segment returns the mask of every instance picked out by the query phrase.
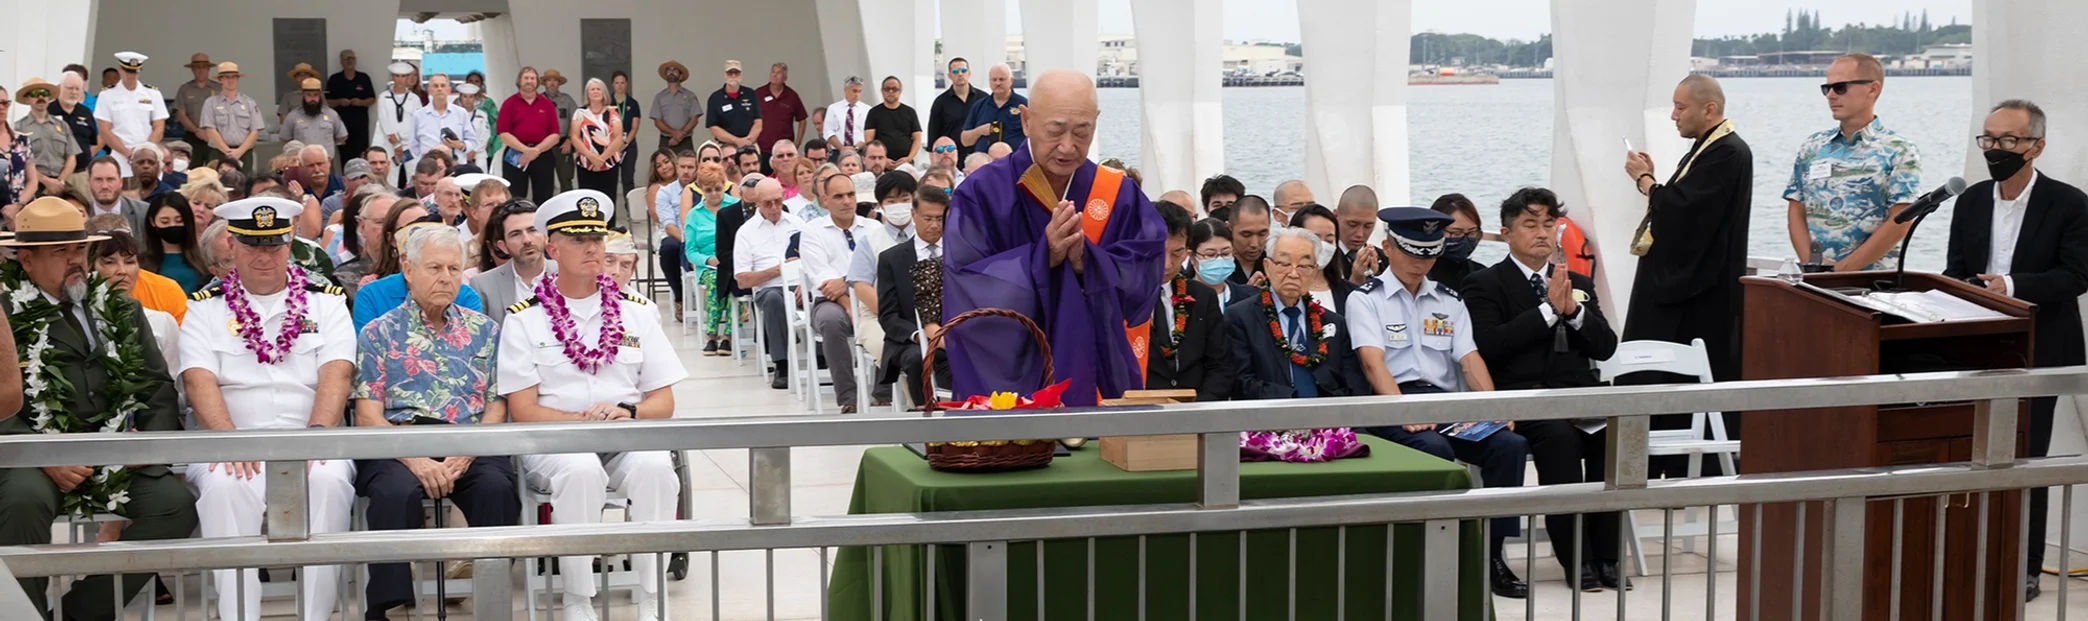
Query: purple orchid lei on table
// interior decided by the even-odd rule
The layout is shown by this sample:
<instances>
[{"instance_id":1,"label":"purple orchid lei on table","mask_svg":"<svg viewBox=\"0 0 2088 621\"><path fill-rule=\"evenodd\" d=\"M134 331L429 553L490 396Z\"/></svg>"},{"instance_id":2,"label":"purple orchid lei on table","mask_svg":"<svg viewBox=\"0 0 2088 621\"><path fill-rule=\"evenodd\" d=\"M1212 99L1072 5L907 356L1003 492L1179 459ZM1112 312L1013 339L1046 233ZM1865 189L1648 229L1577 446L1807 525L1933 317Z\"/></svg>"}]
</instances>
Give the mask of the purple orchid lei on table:
<instances>
[{"instance_id":1,"label":"purple orchid lei on table","mask_svg":"<svg viewBox=\"0 0 2088 621\"><path fill-rule=\"evenodd\" d=\"M556 289L555 278L543 278L536 286L536 297L544 308L555 338L563 345L565 355L582 371L591 375L614 359L625 334L625 329L621 321L621 306L617 285L607 274L597 274L596 283L602 306L602 324L595 347L591 348L581 343L575 323L565 303L565 297Z\"/></svg>"},{"instance_id":2,"label":"purple orchid lei on table","mask_svg":"<svg viewBox=\"0 0 2088 621\"><path fill-rule=\"evenodd\" d=\"M254 353L261 364L274 364L286 359L300 333L309 307L306 292L309 281L307 271L292 264L289 269L287 309L274 341L266 340L260 317L253 309L236 268L226 274L223 285L224 297L238 324L238 330L246 349Z\"/></svg>"},{"instance_id":3,"label":"purple orchid lei on table","mask_svg":"<svg viewBox=\"0 0 2088 621\"><path fill-rule=\"evenodd\" d=\"M1242 461L1279 461L1301 463L1322 462L1367 454L1368 446L1360 442L1352 428L1333 428L1242 432L1240 437Z\"/></svg>"}]
</instances>

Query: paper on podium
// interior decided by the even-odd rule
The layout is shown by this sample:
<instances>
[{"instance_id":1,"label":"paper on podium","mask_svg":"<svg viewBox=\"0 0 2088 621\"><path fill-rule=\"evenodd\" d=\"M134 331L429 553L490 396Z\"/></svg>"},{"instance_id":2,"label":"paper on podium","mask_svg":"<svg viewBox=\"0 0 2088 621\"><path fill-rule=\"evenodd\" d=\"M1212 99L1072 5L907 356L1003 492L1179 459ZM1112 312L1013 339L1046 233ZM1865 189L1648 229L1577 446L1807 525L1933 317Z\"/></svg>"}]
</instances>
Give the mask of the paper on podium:
<instances>
[{"instance_id":1,"label":"paper on podium","mask_svg":"<svg viewBox=\"0 0 2088 621\"><path fill-rule=\"evenodd\" d=\"M1851 292L1823 288L1807 284L1802 287L1826 295L1842 299L1858 306L1904 318L1917 323L1931 323L1991 319L2007 319L2008 315L1978 305L1941 290L1913 292Z\"/></svg>"}]
</instances>

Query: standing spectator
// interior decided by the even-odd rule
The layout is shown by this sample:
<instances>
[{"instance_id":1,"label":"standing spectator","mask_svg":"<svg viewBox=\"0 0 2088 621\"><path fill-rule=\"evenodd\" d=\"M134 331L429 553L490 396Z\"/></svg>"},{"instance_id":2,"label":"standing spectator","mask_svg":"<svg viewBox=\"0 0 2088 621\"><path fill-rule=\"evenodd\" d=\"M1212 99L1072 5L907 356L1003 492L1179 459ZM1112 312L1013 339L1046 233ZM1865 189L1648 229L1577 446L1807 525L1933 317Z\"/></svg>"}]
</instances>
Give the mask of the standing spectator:
<instances>
[{"instance_id":1,"label":"standing spectator","mask_svg":"<svg viewBox=\"0 0 2088 621\"><path fill-rule=\"evenodd\" d=\"M31 141L28 136L17 132L4 123L0 122L0 207L6 207L10 213L27 204L40 185L40 175L33 164L34 160L31 150ZM0 87L0 121L4 120L11 104L4 87Z\"/></svg>"},{"instance_id":2,"label":"standing spectator","mask_svg":"<svg viewBox=\"0 0 2088 621\"><path fill-rule=\"evenodd\" d=\"M956 148L951 160L951 167L971 153L973 149L963 144L964 123L975 100L976 91L969 83L969 65L966 59L957 56L948 62L948 88L936 98L930 109L926 132L927 139L938 146L944 138L950 139Z\"/></svg>"},{"instance_id":3,"label":"standing spectator","mask_svg":"<svg viewBox=\"0 0 2088 621\"><path fill-rule=\"evenodd\" d=\"M479 116L483 116L486 131L479 134L488 137L485 152L488 156L484 162L479 163L482 172L492 169L486 167L497 157L503 145L497 134L491 131L497 124L498 105L491 101L491 91L486 83L484 73L475 70L467 73L465 80L466 84L476 87L474 104L466 107L474 112L474 124L479 123ZM465 89L459 87L458 92L461 98Z\"/></svg>"},{"instance_id":4,"label":"standing spectator","mask_svg":"<svg viewBox=\"0 0 2088 621\"><path fill-rule=\"evenodd\" d=\"M488 137L484 148L474 149L467 153L459 155L459 159L476 167L482 171L488 170L491 162L488 156L498 151L498 137L493 131L496 124L494 116L482 94L482 86L468 82L458 87L458 106L468 111L470 124L473 135Z\"/></svg>"},{"instance_id":5,"label":"standing spectator","mask_svg":"<svg viewBox=\"0 0 2088 621\"><path fill-rule=\"evenodd\" d=\"M202 112L206 100L220 92L220 85L210 79L210 72L214 65L207 54L197 52L186 66L190 70L194 80L180 84L175 96L175 107L172 111L173 118L191 140L200 143L203 150L203 161L214 161L217 156L214 150L200 139Z\"/></svg>"},{"instance_id":6,"label":"standing spectator","mask_svg":"<svg viewBox=\"0 0 2088 621\"><path fill-rule=\"evenodd\" d=\"M629 74L622 70L617 70L612 73L610 82L612 91L612 104L617 113L625 139L625 150L622 163L619 168L621 182L618 197L634 188L635 173L638 169L638 156L637 135L638 125L643 116L640 105L630 94L631 84Z\"/></svg>"},{"instance_id":7,"label":"standing spectator","mask_svg":"<svg viewBox=\"0 0 2088 621\"><path fill-rule=\"evenodd\" d=\"M68 71L61 77L57 100L49 104L48 112L63 121L70 131L79 149L73 160L74 177L63 181L71 185L77 177L80 185L84 188L84 174L88 163L101 148L98 125L91 105L86 104L85 74Z\"/></svg>"},{"instance_id":8,"label":"standing spectator","mask_svg":"<svg viewBox=\"0 0 2088 621\"><path fill-rule=\"evenodd\" d=\"M843 99L828 106L822 134L829 147L836 150L855 149L865 140L865 126L871 106L860 99L864 84L860 77L850 76L843 81Z\"/></svg>"},{"instance_id":9,"label":"standing spectator","mask_svg":"<svg viewBox=\"0 0 2088 621\"><path fill-rule=\"evenodd\" d=\"M709 132L713 139L721 144L734 148L753 145L756 138L762 135L764 126L761 107L754 100L754 92L741 87L742 69L738 60L726 60L724 66L724 85L710 95L706 107Z\"/></svg>"},{"instance_id":10,"label":"standing spectator","mask_svg":"<svg viewBox=\"0 0 2088 621\"><path fill-rule=\"evenodd\" d=\"M32 78L15 92L15 98L30 112L12 126L18 140L26 140L39 181L34 184L25 184L23 191L13 203L26 204L31 196L55 194L64 190L66 181L74 171L74 164L80 148L65 121L50 113L58 88L39 78ZM0 112L4 112L9 106L0 105ZM0 201L4 205L10 201Z\"/></svg>"},{"instance_id":11,"label":"standing spectator","mask_svg":"<svg viewBox=\"0 0 2088 621\"><path fill-rule=\"evenodd\" d=\"M1820 88L1839 127L1813 134L1800 146L1784 196L1789 204L1787 224L1795 252L1809 264L1830 266L1835 271L1880 270L1891 269L1908 226L1891 220L1920 194L1921 160L1915 143L1882 126L1874 112L1885 78L1881 64L1874 57L1859 53L1838 57L1829 68L1825 83ZM1642 183L1647 174L1634 174L1635 182Z\"/></svg>"},{"instance_id":12,"label":"standing spectator","mask_svg":"<svg viewBox=\"0 0 2088 621\"><path fill-rule=\"evenodd\" d=\"M785 62L773 63L765 89L756 89L761 98L759 106L760 116L764 121L761 131L755 141L755 146L765 148L780 140L801 141L811 137L806 135L808 112L798 93L787 84L789 67Z\"/></svg>"},{"instance_id":13,"label":"standing spectator","mask_svg":"<svg viewBox=\"0 0 2088 621\"><path fill-rule=\"evenodd\" d=\"M689 75L687 67L677 61L669 60L658 67L658 74L668 85L653 98L651 105L651 117L660 134L660 147L679 150L688 148L688 141L704 112L704 102L695 94L682 86Z\"/></svg>"},{"instance_id":14,"label":"standing spectator","mask_svg":"<svg viewBox=\"0 0 2088 621\"><path fill-rule=\"evenodd\" d=\"M400 188L406 185L405 173L412 168L408 165L418 155L410 151L416 134L414 124L415 114L422 105L419 98L411 89L415 84L418 71L409 63L395 62L387 67L391 75L391 87L380 96L377 105L377 128L376 145L387 150L398 174L397 178L385 176L386 182Z\"/></svg>"},{"instance_id":15,"label":"standing spectator","mask_svg":"<svg viewBox=\"0 0 2088 621\"><path fill-rule=\"evenodd\" d=\"M114 87L120 80L120 74L115 67L105 67L101 73L101 82L100 87L102 91L106 91ZM121 59L119 59L119 64L121 63Z\"/></svg>"},{"instance_id":16,"label":"standing spectator","mask_svg":"<svg viewBox=\"0 0 2088 621\"><path fill-rule=\"evenodd\" d=\"M1228 399L1238 378L1232 346L1218 292L1184 274L1180 267L1192 253L1187 240L1192 218L1186 208L1162 201L1155 206L1168 228L1167 242L1168 260L1162 263L1163 272L1153 315L1148 321L1154 355L1149 354L1145 383L1148 389L1185 389L1196 391L1196 401L1220 401Z\"/></svg>"},{"instance_id":17,"label":"standing spectator","mask_svg":"<svg viewBox=\"0 0 2088 621\"><path fill-rule=\"evenodd\" d=\"M575 147L576 165L579 169L579 181L582 188L602 192L605 196L614 193L617 183L615 167L622 160L625 138L622 133L621 123L609 101L606 85L598 78L589 78L584 85L585 105L573 111L569 124L572 129L568 137Z\"/></svg>"},{"instance_id":18,"label":"standing spectator","mask_svg":"<svg viewBox=\"0 0 2088 621\"><path fill-rule=\"evenodd\" d=\"M718 276L720 265L718 238L718 222L721 212L742 210L739 199L726 193L727 184L722 166L714 161L699 164L695 175L694 188L685 188L682 193L684 198L695 202L686 209L686 222L681 241L685 249L677 259L682 259L683 266L697 270L697 281L700 291L687 293L677 288L677 317L681 314L683 295L706 295L702 327L706 342L704 355L720 356L729 354L731 345L724 320L727 303L716 300L730 298L716 293L719 287ZM661 260L663 267L669 263L669 258L663 253Z\"/></svg>"},{"instance_id":19,"label":"standing spectator","mask_svg":"<svg viewBox=\"0 0 2088 621\"><path fill-rule=\"evenodd\" d=\"M661 277L667 281L676 306L676 317L682 317L681 307L686 298L681 275L694 258L685 258L686 235L693 227L684 223L694 204L704 197L697 187L697 179L703 153L711 153L710 157L716 158L717 146L713 143L706 143L696 152L681 152L674 157L674 178L659 189L652 204L654 217L663 234L659 242L658 252ZM706 356L713 350L706 346Z\"/></svg>"},{"instance_id":20,"label":"standing spectator","mask_svg":"<svg viewBox=\"0 0 2088 621\"><path fill-rule=\"evenodd\" d=\"M452 87L448 75L436 74L428 79L429 105L415 112L414 134L410 151L420 154L431 154L438 146L447 149L452 156L462 153L467 153L482 143L483 137L473 134L468 111L455 103L450 96Z\"/></svg>"},{"instance_id":21,"label":"standing spectator","mask_svg":"<svg viewBox=\"0 0 2088 621\"><path fill-rule=\"evenodd\" d=\"M293 87L288 90L284 91L279 98L278 112L279 122L287 116L289 112L299 107L303 100L303 90L302 85L306 79L319 80L323 77L317 70L307 63L299 63L290 70L288 84Z\"/></svg>"},{"instance_id":22,"label":"standing spectator","mask_svg":"<svg viewBox=\"0 0 2088 621\"><path fill-rule=\"evenodd\" d=\"M544 96L554 104L559 125L558 135L571 137L571 122L574 112L578 107L573 98L561 91L567 80L557 69L549 69L542 73L541 84L545 90ZM556 175L558 192L572 191L575 173L574 166L576 145L569 139L558 143L559 148L556 154Z\"/></svg>"},{"instance_id":23,"label":"standing spectator","mask_svg":"<svg viewBox=\"0 0 2088 621\"><path fill-rule=\"evenodd\" d=\"M348 139L338 148L337 161L347 161L358 157L370 144L370 108L376 104L376 92L372 82L367 74L359 72L356 52L351 49L342 49L338 56L341 70L328 77L325 86L327 105L332 108L348 127Z\"/></svg>"},{"instance_id":24,"label":"standing spectator","mask_svg":"<svg viewBox=\"0 0 2088 621\"><path fill-rule=\"evenodd\" d=\"M892 166L905 162L911 162L923 147L923 131L917 110L901 102L902 82L896 77L889 76L881 82L881 93L884 104L872 108L864 127L866 139L883 144L886 150L885 155L893 161ZM881 174L885 171L873 166L872 172Z\"/></svg>"},{"instance_id":25,"label":"standing spectator","mask_svg":"<svg viewBox=\"0 0 2088 621\"><path fill-rule=\"evenodd\" d=\"M517 92L506 99L500 107L496 128L506 147L501 173L517 197L528 197L533 203L547 201L553 194L554 157L547 157L560 140L556 106L550 99L538 93L538 72L532 67L522 67L517 78Z\"/></svg>"},{"instance_id":26,"label":"standing spectator","mask_svg":"<svg viewBox=\"0 0 2088 621\"><path fill-rule=\"evenodd\" d=\"M282 124L279 130L279 139L286 142L294 140L310 146L320 146L330 151L346 143L348 136L346 124L335 111L325 106L323 86L318 78L302 78L300 106L284 115Z\"/></svg>"},{"instance_id":27,"label":"standing spectator","mask_svg":"<svg viewBox=\"0 0 2088 621\"><path fill-rule=\"evenodd\" d=\"M1441 196L1430 206L1433 211L1452 216L1453 220L1444 231L1444 251L1429 273L1429 279L1459 294L1464 294L1468 276L1486 267L1469 258L1481 239L1479 214L1475 205L1462 194L1452 193Z\"/></svg>"},{"instance_id":28,"label":"standing spectator","mask_svg":"<svg viewBox=\"0 0 2088 621\"><path fill-rule=\"evenodd\" d=\"M139 82L139 73L148 57L134 52L118 52L116 56L123 70L120 83L104 89L102 100L94 112L104 146L116 154L121 176L131 176L130 163L133 149L142 144L160 142L168 115L164 96L156 89Z\"/></svg>"},{"instance_id":29,"label":"standing spectator","mask_svg":"<svg viewBox=\"0 0 2088 621\"><path fill-rule=\"evenodd\" d=\"M990 97L981 99L973 103L965 119L960 142L974 150L984 150L995 144L1019 145L1024 141L1023 121L1018 111L1029 104L1025 96L1013 93L1011 69L1005 64L996 64L989 71Z\"/></svg>"}]
</instances>

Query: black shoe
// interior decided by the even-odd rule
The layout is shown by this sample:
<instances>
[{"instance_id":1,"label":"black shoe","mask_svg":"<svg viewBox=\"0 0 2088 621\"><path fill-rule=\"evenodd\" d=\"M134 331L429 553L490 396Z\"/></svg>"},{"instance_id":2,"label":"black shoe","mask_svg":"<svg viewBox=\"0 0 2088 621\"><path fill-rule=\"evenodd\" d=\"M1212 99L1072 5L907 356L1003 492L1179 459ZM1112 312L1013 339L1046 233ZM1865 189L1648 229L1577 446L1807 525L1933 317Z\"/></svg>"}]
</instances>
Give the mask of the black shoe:
<instances>
[{"instance_id":1,"label":"black shoe","mask_svg":"<svg viewBox=\"0 0 2088 621\"><path fill-rule=\"evenodd\" d=\"M772 389L785 390L789 389L788 378L788 371L780 367L773 370L770 385Z\"/></svg>"},{"instance_id":2,"label":"black shoe","mask_svg":"<svg viewBox=\"0 0 2088 621\"><path fill-rule=\"evenodd\" d=\"M706 356L711 355L718 351L718 345L716 341L712 340L706 342L706 344L702 351Z\"/></svg>"},{"instance_id":3,"label":"black shoe","mask_svg":"<svg viewBox=\"0 0 2088 621\"><path fill-rule=\"evenodd\" d=\"M2041 594L2040 576L2036 575L2032 575L2027 577L2025 585L2025 602L2032 601L2038 598Z\"/></svg>"},{"instance_id":4,"label":"black shoe","mask_svg":"<svg viewBox=\"0 0 2088 621\"><path fill-rule=\"evenodd\" d=\"M1494 596L1513 599L1526 599L1529 594L1527 585L1513 573L1506 562L1498 557L1492 561L1491 572L1491 589Z\"/></svg>"},{"instance_id":5,"label":"black shoe","mask_svg":"<svg viewBox=\"0 0 2088 621\"><path fill-rule=\"evenodd\" d=\"M1605 585L1601 582L1598 570L1594 564L1581 566L1579 578L1579 591L1591 593L1602 591Z\"/></svg>"},{"instance_id":6,"label":"black shoe","mask_svg":"<svg viewBox=\"0 0 2088 621\"><path fill-rule=\"evenodd\" d=\"M1600 586L1611 589L1631 590L1635 587L1628 578L1623 577L1619 563L1612 561L1595 563L1594 565Z\"/></svg>"}]
</instances>

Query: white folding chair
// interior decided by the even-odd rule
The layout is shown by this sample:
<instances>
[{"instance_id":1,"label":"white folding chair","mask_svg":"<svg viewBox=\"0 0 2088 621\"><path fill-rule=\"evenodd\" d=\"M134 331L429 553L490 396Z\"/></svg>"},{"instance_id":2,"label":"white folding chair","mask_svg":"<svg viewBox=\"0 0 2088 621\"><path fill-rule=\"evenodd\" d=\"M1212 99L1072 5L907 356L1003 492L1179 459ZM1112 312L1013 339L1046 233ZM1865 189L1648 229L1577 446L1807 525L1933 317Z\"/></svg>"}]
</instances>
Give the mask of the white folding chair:
<instances>
[{"instance_id":1,"label":"white folding chair","mask_svg":"<svg viewBox=\"0 0 2088 621\"><path fill-rule=\"evenodd\" d=\"M1741 450L1740 441L1727 437L1721 412L1693 412L1689 429L1657 430L1649 432L1648 456L1685 456L1688 462L1686 477L1700 477L1705 457L1715 457L1726 474L1737 474L1734 459ZM1664 372L1696 378L1699 383L1712 383L1713 379L1706 347L1703 339L1696 339L1688 346L1660 341L1633 341L1621 343L1613 357L1595 364L1603 379L1611 381L1628 374L1644 372ZM1737 512L1733 520L1720 521L1716 508L1707 520L1698 521L1698 508L1684 509L1684 520L1674 531L1675 536L1684 540L1684 552L1695 552L1694 538L1708 535L1710 526L1715 523L1720 533L1738 533ZM1629 543L1638 576L1648 575L1640 540L1649 537L1660 537L1661 533L1649 527L1642 527L1635 516L1630 518L1633 535ZM1707 541L1706 545L1716 545L1716 541Z\"/></svg>"},{"instance_id":2,"label":"white folding chair","mask_svg":"<svg viewBox=\"0 0 2088 621\"><path fill-rule=\"evenodd\" d=\"M852 369L858 389L857 399L858 403L857 413L868 413L872 406L872 395L878 362L862 344L860 339L852 338L850 342L853 361ZM852 322L860 322L865 320L862 314L862 305L851 289L848 305L849 316Z\"/></svg>"},{"instance_id":3,"label":"white folding chair","mask_svg":"<svg viewBox=\"0 0 2088 621\"><path fill-rule=\"evenodd\" d=\"M54 522L54 526L63 526L67 530L67 544L76 545L97 539L99 528L106 523L129 522L129 518L109 513L97 513L83 519L75 519L68 515L59 515ZM128 618L127 611L131 608L139 608L139 617L145 621L153 621L156 614L156 589L148 585L127 602L116 600L118 618ZM61 619L63 614L63 596L75 580L73 576L56 576L48 580L46 590L47 601L56 608L55 613ZM176 612L184 617L186 613L177 605ZM116 594L120 598L120 588Z\"/></svg>"},{"instance_id":4,"label":"white folding chair","mask_svg":"<svg viewBox=\"0 0 2088 621\"><path fill-rule=\"evenodd\" d=\"M449 578L447 563L431 562L426 564L412 563L420 572L412 580L415 606L410 612L410 618L416 620L421 618L420 610L446 606L446 602L435 601L432 608L427 598L451 598L472 597L474 580L467 578ZM365 588L368 583L368 564L359 565L355 574L357 578L353 583L356 592L350 594L344 586L342 598L362 601L362 614L367 615L369 604ZM351 520L351 531L358 532L368 531L367 516L369 498L358 493L353 506ZM452 505L433 499L422 499L423 527L434 528L433 516L436 511L448 511ZM343 572L344 581L350 572Z\"/></svg>"},{"instance_id":5,"label":"white folding chair","mask_svg":"<svg viewBox=\"0 0 2088 621\"><path fill-rule=\"evenodd\" d=\"M789 379L794 396L802 400L807 399L806 378L817 369L816 354L808 345L801 349L800 342L809 343L811 336L809 314L802 295L804 278L801 264L795 260L782 264L782 277L786 317L786 354Z\"/></svg>"},{"instance_id":6,"label":"white folding chair","mask_svg":"<svg viewBox=\"0 0 2088 621\"><path fill-rule=\"evenodd\" d=\"M831 385L831 380L822 380L818 371L819 349L823 339L812 324L811 317L817 302L818 288L805 270L795 270L796 279L788 282L796 285L801 293L791 300L794 311L792 330L797 338L795 342L802 344L803 373L799 374L804 391L803 396L809 401L809 407L814 414L823 414L824 400L820 391L823 385ZM839 362L828 360L829 365Z\"/></svg>"},{"instance_id":7,"label":"white folding chair","mask_svg":"<svg viewBox=\"0 0 2088 621\"><path fill-rule=\"evenodd\" d=\"M681 276L684 294L681 318L681 335L686 338L693 331L700 332L700 323L705 315L704 310L708 303L708 292L701 287L698 269L693 268L684 271Z\"/></svg>"},{"instance_id":8,"label":"white folding chair","mask_svg":"<svg viewBox=\"0 0 2088 621\"><path fill-rule=\"evenodd\" d=\"M737 365L744 366L749 359L756 356L750 352L761 352L761 325L758 307L751 314L754 326L752 330L743 330L743 317L741 313L742 307L751 305L751 296L735 296L727 305L728 320L730 332L731 354ZM749 334L753 335L751 342L744 337Z\"/></svg>"}]
</instances>

